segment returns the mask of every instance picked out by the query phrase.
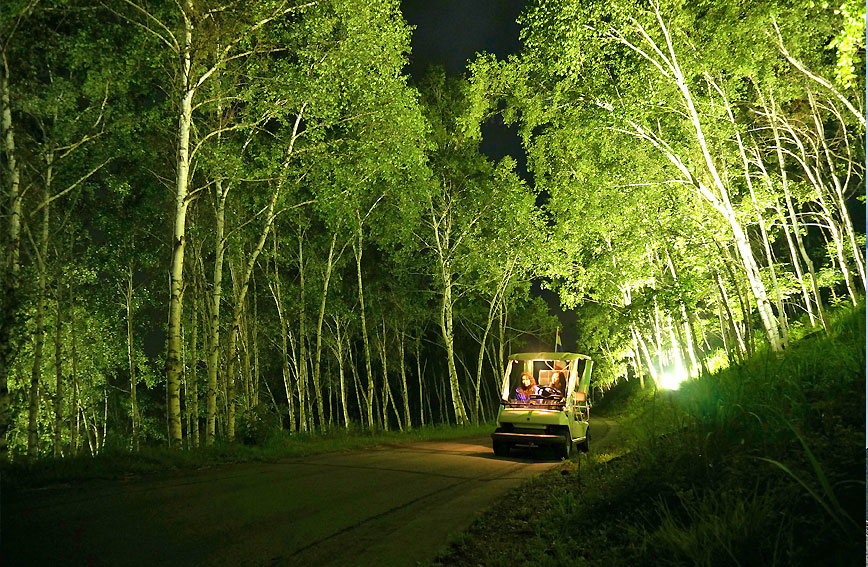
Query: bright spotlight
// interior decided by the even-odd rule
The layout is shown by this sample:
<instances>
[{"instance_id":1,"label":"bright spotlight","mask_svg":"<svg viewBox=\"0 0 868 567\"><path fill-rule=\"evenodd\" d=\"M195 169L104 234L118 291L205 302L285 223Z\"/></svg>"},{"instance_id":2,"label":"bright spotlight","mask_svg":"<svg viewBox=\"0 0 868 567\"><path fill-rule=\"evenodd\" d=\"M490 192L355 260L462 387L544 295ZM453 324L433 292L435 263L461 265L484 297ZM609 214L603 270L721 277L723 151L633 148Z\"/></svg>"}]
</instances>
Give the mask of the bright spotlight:
<instances>
[{"instance_id":1,"label":"bright spotlight","mask_svg":"<svg viewBox=\"0 0 868 567\"><path fill-rule=\"evenodd\" d=\"M682 365L676 365L671 371L663 374L660 379L660 386L664 389L674 390L678 389L681 383L689 378L688 374Z\"/></svg>"}]
</instances>

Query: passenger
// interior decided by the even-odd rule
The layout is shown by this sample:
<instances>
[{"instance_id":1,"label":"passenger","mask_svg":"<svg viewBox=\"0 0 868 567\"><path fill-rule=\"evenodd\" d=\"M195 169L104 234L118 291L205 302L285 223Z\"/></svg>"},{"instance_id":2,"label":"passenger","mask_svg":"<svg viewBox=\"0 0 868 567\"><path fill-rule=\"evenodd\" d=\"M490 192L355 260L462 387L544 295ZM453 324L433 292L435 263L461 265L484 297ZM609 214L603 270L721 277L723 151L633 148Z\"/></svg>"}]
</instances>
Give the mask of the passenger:
<instances>
[{"instance_id":1,"label":"passenger","mask_svg":"<svg viewBox=\"0 0 868 567\"><path fill-rule=\"evenodd\" d=\"M538 388L532 375L524 371L521 375L521 384L516 389L516 401L528 401L531 395L537 394Z\"/></svg>"},{"instance_id":2,"label":"passenger","mask_svg":"<svg viewBox=\"0 0 868 567\"><path fill-rule=\"evenodd\" d=\"M557 394L563 396L566 388L565 380L562 373L557 371L552 374L551 387L555 390Z\"/></svg>"}]
</instances>

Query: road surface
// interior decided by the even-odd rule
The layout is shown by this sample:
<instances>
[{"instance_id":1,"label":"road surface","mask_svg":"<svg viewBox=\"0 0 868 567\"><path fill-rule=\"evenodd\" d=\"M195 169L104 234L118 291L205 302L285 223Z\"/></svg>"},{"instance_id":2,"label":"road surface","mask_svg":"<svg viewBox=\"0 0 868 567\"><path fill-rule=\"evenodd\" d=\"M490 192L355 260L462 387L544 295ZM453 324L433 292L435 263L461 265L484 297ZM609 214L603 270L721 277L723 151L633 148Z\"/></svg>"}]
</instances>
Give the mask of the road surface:
<instances>
[{"instance_id":1,"label":"road surface","mask_svg":"<svg viewBox=\"0 0 868 567\"><path fill-rule=\"evenodd\" d=\"M135 481L90 482L82 486L3 493L0 505L0 548L3 566L34 565L153 566L157 565L212 566L261 565L312 566L411 566L429 563L451 536L462 531L499 496L557 463L549 452L514 451L510 458L495 458L487 435L458 440L399 444L264 463L238 464ZM603 448L612 422L592 421L592 451L598 440Z\"/></svg>"}]
</instances>

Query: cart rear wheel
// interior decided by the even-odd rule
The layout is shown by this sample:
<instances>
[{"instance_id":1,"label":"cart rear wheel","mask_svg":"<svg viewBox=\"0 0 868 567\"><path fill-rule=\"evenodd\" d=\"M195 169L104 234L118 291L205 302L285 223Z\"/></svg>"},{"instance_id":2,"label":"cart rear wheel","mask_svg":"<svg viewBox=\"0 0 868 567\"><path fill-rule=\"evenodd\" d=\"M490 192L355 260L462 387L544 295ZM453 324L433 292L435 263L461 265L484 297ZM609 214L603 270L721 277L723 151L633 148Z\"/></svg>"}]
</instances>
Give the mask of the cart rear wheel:
<instances>
[{"instance_id":1,"label":"cart rear wheel","mask_svg":"<svg viewBox=\"0 0 868 567\"><path fill-rule=\"evenodd\" d=\"M510 445L507 443L494 441L493 444L493 450L495 455L501 457L508 457L510 450Z\"/></svg>"}]
</instances>

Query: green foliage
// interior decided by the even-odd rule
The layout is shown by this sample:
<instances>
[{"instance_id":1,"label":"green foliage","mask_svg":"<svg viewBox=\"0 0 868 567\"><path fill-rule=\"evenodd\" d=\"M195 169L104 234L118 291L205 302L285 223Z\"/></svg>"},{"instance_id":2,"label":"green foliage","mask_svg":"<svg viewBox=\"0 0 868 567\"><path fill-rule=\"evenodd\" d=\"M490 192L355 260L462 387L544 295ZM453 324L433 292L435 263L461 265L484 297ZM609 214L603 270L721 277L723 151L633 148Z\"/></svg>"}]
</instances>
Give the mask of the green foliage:
<instances>
[{"instance_id":1,"label":"green foliage","mask_svg":"<svg viewBox=\"0 0 868 567\"><path fill-rule=\"evenodd\" d=\"M864 3L851 0L842 4L835 11L836 15L840 14L844 20L842 29L829 44L828 47L837 51L836 73L835 78L836 82L843 87L848 88L856 86L858 76L856 69L864 66L864 58L866 23L866 11Z\"/></svg>"}]
</instances>

